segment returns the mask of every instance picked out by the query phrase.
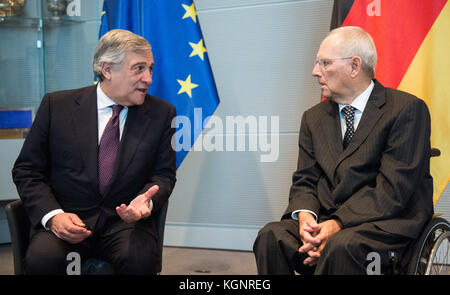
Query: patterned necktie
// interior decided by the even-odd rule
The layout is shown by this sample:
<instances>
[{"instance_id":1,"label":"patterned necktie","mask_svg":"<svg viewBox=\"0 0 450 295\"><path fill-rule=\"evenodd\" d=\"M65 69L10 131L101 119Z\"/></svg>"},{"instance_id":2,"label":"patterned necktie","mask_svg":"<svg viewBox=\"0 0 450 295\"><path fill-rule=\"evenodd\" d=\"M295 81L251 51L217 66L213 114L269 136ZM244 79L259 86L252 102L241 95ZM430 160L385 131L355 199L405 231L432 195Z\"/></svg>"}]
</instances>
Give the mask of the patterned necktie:
<instances>
[{"instance_id":1,"label":"patterned necktie","mask_svg":"<svg viewBox=\"0 0 450 295\"><path fill-rule=\"evenodd\" d=\"M120 134L119 123L119 115L124 106L117 105L112 105L113 113L104 130L100 143L98 151L98 175L100 195L104 196L105 191L111 179L113 174L115 161L117 156L119 145Z\"/></svg>"},{"instance_id":2,"label":"patterned necktie","mask_svg":"<svg viewBox=\"0 0 450 295\"><path fill-rule=\"evenodd\" d=\"M343 146L345 150L351 141L354 134L354 124L353 126L355 112L355 108L351 106L347 106L342 109L342 110L346 123L347 128L344 137L343 142Z\"/></svg>"}]
</instances>

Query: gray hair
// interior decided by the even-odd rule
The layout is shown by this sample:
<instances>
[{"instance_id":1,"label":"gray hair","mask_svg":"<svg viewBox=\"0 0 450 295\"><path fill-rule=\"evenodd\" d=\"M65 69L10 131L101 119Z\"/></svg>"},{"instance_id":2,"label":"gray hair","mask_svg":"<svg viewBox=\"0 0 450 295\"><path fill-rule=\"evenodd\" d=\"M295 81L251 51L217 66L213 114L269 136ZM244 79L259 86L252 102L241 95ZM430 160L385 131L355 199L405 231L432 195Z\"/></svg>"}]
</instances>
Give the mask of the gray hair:
<instances>
[{"instance_id":1,"label":"gray hair","mask_svg":"<svg viewBox=\"0 0 450 295\"><path fill-rule=\"evenodd\" d=\"M121 64L125 57L125 53L128 51L137 52L143 52L151 50L151 46L146 39L127 30L116 29L108 32L104 35L102 37L99 41L96 48L93 61L93 71L100 81L104 81L104 77L102 73L102 63L104 62L112 64Z\"/></svg>"},{"instance_id":2,"label":"gray hair","mask_svg":"<svg viewBox=\"0 0 450 295\"><path fill-rule=\"evenodd\" d=\"M362 69L369 77L369 78L373 79L375 75L375 69L377 61L377 53L375 45L371 36L365 31L362 28L354 26L346 26L337 28L331 31L328 35L329 36L337 35L340 42L340 48L341 54L345 55L345 57L358 56L362 59Z\"/></svg>"}]
</instances>

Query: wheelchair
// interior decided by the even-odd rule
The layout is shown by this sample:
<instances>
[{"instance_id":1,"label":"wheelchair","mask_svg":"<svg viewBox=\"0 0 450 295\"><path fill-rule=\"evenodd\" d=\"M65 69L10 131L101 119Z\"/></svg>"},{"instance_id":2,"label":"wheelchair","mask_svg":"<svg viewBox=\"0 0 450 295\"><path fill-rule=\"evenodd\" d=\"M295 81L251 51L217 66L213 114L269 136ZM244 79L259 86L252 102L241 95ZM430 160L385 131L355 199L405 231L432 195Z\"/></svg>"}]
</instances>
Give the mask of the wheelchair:
<instances>
[{"instance_id":1,"label":"wheelchair","mask_svg":"<svg viewBox=\"0 0 450 295\"><path fill-rule=\"evenodd\" d=\"M396 257L391 257L392 270L389 274L420 275L450 275L450 261L449 257L450 251L450 223L445 219L437 216L440 214L435 214L431 220L425 225L419 238L419 239L412 243L406 251L404 256L401 262L397 264ZM432 147L430 157L436 157L440 156L440 150Z\"/></svg>"},{"instance_id":2,"label":"wheelchair","mask_svg":"<svg viewBox=\"0 0 450 295\"><path fill-rule=\"evenodd\" d=\"M450 275L450 262L449 258L450 248L450 223L446 220L440 217L434 217L425 227L420 237L409 250L410 258L409 263L404 274L411 275Z\"/></svg>"}]
</instances>

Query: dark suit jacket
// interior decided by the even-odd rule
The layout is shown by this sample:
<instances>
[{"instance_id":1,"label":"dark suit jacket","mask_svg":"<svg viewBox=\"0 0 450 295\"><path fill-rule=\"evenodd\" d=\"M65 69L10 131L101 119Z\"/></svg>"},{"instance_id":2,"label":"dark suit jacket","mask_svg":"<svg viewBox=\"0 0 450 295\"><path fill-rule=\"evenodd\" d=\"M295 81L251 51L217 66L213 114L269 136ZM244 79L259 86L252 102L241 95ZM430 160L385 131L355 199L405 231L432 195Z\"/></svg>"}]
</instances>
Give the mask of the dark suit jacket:
<instances>
[{"instance_id":1,"label":"dark suit jacket","mask_svg":"<svg viewBox=\"0 0 450 295\"><path fill-rule=\"evenodd\" d=\"M432 196L433 185L429 170L430 146L430 116L426 104L421 100L407 93L384 87L375 80L375 86L369 99L353 138L347 149L343 150L338 104L328 100L320 103L303 114L299 137L299 147L298 168L293 177L288 207L282 218L288 218L293 211L300 209L307 209L316 213L321 221L332 218L340 220L345 228L371 221L382 230L412 238L417 237L426 221L430 218L433 212Z\"/></svg>"},{"instance_id":2,"label":"dark suit jacket","mask_svg":"<svg viewBox=\"0 0 450 295\"><path fill-rule=\"evenodd\" d=\"M97 99L96 86L51 93L44 96L30 131L12 170L13 179L35 230L43 227L39 224L44 215L55 209L61 208L66 212L75 213L93 230L99 215L103 211L110 220L119 219L114 207L123 203L127 204L138 195L156 183L160 188L156 195L152 198L154 207L152 212L156 212L169 198L176 180L176 164L175 153L171 146L171 139L174 131L171 127L171 121L176 115L175 108L164 100L148 95L143 105L130 107L123 132L114 174L104 197L100 196L98 188L98 163L97 159L98 147ZM143 228L155 235L156 230L152 225L151 218L143 223Z\"/></svg>"}]
</instances>

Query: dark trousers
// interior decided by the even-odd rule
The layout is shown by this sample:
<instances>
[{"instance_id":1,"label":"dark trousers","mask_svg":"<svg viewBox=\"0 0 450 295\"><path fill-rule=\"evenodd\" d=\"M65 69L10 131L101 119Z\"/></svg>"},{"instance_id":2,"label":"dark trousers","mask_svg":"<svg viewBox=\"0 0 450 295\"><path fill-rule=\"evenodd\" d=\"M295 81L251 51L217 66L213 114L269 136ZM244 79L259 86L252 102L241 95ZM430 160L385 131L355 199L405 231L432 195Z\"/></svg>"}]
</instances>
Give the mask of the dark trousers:
<instances>
[{"instance_id":1,"label":"dark trousers","mask_svg":"<svg viewBox=\"0 0 450 295\"><path fill-rule=\"evenodd\" d=\"M43 229L34 233L31 237L24 263L25 273L32 275L57 274L67 274L67 265L73 260L67 259L68 253L73 252L80 254L82 262L91 257L102 259L111 263L116 274L123 275L147 275L156 274L156 267L160 262L161 257L157 252L157 239L148 232L136 227L125 227L117 231L110 230L94 233L84 241L78 244L70 244L58 238L51 232Z\"/></svg>"},{"instance_id":2,"label":"dark trousers","mask_svg":"<svg viewBox=\"0 0 450 295\"><path fill-rule=\"evenodd\" d=\"M253 247L259 274L294 274L294 270L301 274L338 274L361 275L367 274L367 267L373 259L368 259L369 253L374 252L379 253L381 267L385 267L389 262L389 251L394 252L400 260L411 239L386 232L370 223L365 223L358 226L343 229L328 239L316 267L305 266L302 261L308 256L297 251L302 245L299 234L299 225L297 220L285 219L279 222L271 222L259 231Z\"/></svg>"}]
</instances>

